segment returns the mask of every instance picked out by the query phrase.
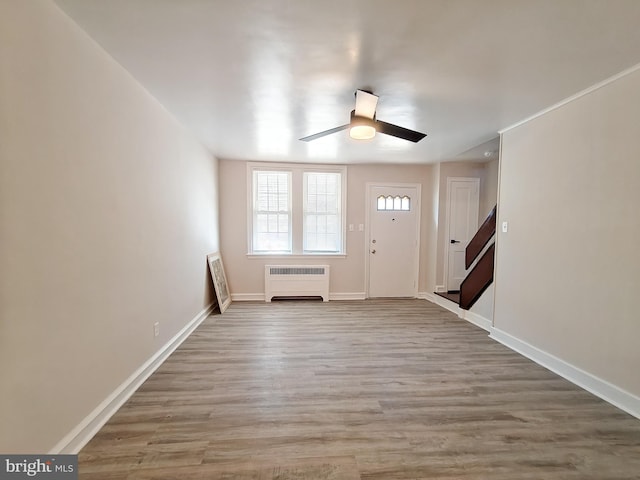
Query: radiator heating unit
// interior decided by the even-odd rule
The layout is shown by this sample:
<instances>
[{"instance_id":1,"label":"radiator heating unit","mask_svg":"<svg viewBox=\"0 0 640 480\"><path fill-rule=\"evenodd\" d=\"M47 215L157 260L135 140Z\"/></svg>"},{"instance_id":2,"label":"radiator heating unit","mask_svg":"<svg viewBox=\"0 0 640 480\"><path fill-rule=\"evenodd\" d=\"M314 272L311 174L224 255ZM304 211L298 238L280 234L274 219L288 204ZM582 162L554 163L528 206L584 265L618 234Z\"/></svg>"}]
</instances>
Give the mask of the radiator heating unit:
<instances>
[{"instance_id":1,"label":"radiator heating unit","mask_svg":"<svg viewBox=\"0 0 640 480\"><path fill-rule=\"evenodd\" d=\"M303 266L289 265L265 265L265 301L270 303L273 297L321 297L325 303L329 300L329 279L330 267L326 265Z\"/></svg>"}]
</instances>

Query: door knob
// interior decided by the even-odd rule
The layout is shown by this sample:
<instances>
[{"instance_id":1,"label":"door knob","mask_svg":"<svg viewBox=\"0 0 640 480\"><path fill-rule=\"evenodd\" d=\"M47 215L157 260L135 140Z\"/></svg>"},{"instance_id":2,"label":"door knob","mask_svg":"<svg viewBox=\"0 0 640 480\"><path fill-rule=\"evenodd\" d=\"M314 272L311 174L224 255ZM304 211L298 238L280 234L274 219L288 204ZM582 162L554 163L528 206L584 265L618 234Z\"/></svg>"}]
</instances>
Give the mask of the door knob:
<instances>
[{"instance_id":1,"label":"door knob","mask_svg":"<svg viewBox=\"0 0 640 480\"><path fill-rule=\"evenodd\" d=\"M450 243L453 244L460 243L460 241L452 239L451 238Z\"/></svg>"}]
</instances>

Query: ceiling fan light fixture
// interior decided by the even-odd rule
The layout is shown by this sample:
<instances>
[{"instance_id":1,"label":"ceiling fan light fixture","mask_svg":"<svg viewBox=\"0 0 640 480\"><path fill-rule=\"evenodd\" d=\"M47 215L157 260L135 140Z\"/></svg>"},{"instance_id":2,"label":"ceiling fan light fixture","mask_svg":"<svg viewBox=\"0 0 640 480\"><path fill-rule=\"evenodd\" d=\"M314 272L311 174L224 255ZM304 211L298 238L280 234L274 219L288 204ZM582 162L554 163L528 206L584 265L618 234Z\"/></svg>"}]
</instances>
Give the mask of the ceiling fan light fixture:
<instances>
[{"instance_id":1,"label":"ceiling fan light fixture","mask_svg":"<svg viewBox=\"0 0 640 480\"><path fill-rule=\"evenodd\" d=\"M426 134L382 121L376 119L376 109L378 97L364 90L356 90L356 109L351 111L351 117L349 123L300 138L301 141L307 142L348 129L350 137L357 140L368 140L374 138L376 132L416 143L424 138Z\"/></svg>"},{"instance_id":2,"label":"ceiling fan light fixture","mask_svg":"<svg viewBox=\"0 0 640 480\"><path fill-rule=\"evenodd\" d=\"M358 140L366 140L374 138L376 131L374 127L367 125L358 125L350 128L349 134L351 138Z\"/></svg>"},{"instance_id":3,"label":"ceiling fan light fixture","mask_svg":"<svg viewBox=\"0 0 640 480\"><path fill-rule=\"evenodd\" d=\"M365 117L355 115L352 111L351 118L349 134L351 138L358 140L366 140L374 138L376 133L375 124L375 120Z\"/></svg>"}]
</instances>

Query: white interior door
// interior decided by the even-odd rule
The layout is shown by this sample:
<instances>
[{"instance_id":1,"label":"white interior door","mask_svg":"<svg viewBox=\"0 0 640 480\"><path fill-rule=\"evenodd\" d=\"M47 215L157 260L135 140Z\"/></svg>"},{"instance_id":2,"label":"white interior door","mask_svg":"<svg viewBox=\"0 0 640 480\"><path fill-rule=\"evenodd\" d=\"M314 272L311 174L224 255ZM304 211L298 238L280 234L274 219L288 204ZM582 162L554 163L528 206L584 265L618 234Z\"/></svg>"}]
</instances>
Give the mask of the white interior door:
<instances>
[{"instance_id":1,"label":"white interior door","mask_svg":"<svg viewBox=\"0 0 640 480\"><path fill-rule=\"evenodd\" d=\"M419 190L417 186L393 186L369 185L369 235L368 239L369 253L369 297L417 297L417 288L419 245L419 209L420 205Z\"/></svg>"},{"instance_id":2,"label":"white interior door","mask_svg":"<svg viewBox=\"0 0 640 480\"><path fill-rule=\"evenodd\" d=\"M465 261L465 250L468 243L476 233L478 226L479 202L479 178L449 178L448 183L448 235L446 239L448 248L447 263L447 291L456 291L460 289L460 285L466 276Z\"/></svg>"}]
</instances>

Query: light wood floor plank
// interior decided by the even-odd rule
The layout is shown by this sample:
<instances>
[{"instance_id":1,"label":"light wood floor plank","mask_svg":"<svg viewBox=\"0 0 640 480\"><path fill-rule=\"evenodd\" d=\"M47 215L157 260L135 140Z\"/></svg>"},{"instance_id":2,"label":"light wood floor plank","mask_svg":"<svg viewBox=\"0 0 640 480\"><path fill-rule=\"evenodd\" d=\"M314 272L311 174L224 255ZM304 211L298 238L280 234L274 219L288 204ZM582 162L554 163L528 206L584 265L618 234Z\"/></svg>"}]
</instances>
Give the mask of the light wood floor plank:
<instances>
[{"instance_id":1,"label":"light wood floor plank","mask_svg":"<svg viewBox=\"0 0 640 480\"><path fill-rule=\"evenodd\" d=\"M212 479L268 480L304 479L309 480L479 479L506 480L523 479L640 480L640 421L621 411L488 338L485 332L435 305L423 300L371 300L343 302L311 302L235 303L222 315L210 316L142 386L80 453L80 476L89 480Z\"/></svg>"}]
</instances>

